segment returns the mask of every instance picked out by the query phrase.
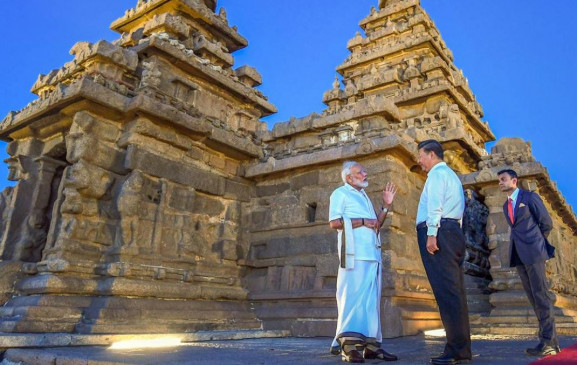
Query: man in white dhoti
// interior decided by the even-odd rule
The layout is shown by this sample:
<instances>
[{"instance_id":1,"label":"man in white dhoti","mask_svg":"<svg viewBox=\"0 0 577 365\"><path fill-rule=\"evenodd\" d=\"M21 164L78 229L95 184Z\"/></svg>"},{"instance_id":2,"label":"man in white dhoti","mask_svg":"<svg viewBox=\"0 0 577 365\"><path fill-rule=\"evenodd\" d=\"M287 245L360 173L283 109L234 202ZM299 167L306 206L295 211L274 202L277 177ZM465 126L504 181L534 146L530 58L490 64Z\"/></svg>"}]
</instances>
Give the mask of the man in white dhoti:
<instances>
[{"instance_id":1,"label":"man in white dhoti","mask_svg":"<svg viewBox=\"0 0 577 365\"><path fill-rule=\"evenodd\" d=\"M387 361L396 361L398 357L385 351L381 346L382 337L380 319L381 277L381 253L379 231L396 194L396 186L389 182L383 192L383 205L377 214L364 189L368 186L367 173L361 165L353 161L344 162L341 174L344 185L336 189L330 197L329 221L331 229L338 229L338 249L340 264L338 273L336 294L338 310L337 332L331 347L331 353L342 356L342 361L360 363L367 359L379 359Z\"/></svg>"}]
</instances>

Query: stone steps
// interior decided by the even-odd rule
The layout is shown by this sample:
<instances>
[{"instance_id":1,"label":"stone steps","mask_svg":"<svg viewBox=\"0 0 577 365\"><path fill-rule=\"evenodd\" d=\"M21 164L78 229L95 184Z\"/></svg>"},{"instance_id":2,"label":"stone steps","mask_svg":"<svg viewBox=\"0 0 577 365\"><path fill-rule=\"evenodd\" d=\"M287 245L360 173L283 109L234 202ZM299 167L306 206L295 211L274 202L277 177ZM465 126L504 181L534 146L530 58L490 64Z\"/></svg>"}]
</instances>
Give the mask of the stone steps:
<instances>
[{"instance_id":1,"label":"stone steps","mask_svg":"<svg viewBox=\"0 0 577 365\"><path fill-rule=\"evenodd\" d=\"M494 335L536 335L538 331L538 328L536 324L531 326L516 324L494 324L492 325L472 325L471 330L472 334L485 335L489 334ZM577 336L577 323L556 323L557 334L565 336Z\"/></svg>"},{"instance_id":2,"label":"stone steps","mask_svg":"<svg viewBox=\"0 0 577 365\"><path fill-rule=\"evenodd\" d=\"M55 319L50 320L36 321L5 320L0 321L0 332L9 333L56 333L60 332L67 333L73 332L77 321L71 322L67 322Z\"/></svg>"},{"instance_id":3,"label":"stone steps","mask_svg":"<svg viewBox=\"0 0 577 365\"><path fill-rule=\"evenodd\" d=\"M291 334L287 331L240 330L239 330L232 331L200 331L192 333L142 334L83 334L49 333L38 334L32 333L12 334L0 333L0 348L27 348L85 346L107 346L119 341L160 339L171 338L178 338L184 343L191 342L212 341L233 340L263 338L272 338L287 337Z\"/></svg>"},{"instance_id":4,"label":"stone steps","mask_svg":"<svg viewBox=\"0 0 577 365\"><path fill-rule=\"evenodd\" d=\"M285 329L290 330L293 336L306 336L313 333L317 336L334 336L336 328L337 310L335 299L331 297L321 300L314 298L310 298L302 300L294 300L287 298L281 301L253 301L255 311L265 330L280 330Z\"/></svg>"},{"instance_id":5,"label":"stone steps","mask_svg":"<svg viewBox=\"0 0 577 365\"><path fill-rule=\"evenodd\" d=\"M5 307L1 308L0 315L1 317L5 318L26 316L28 318L35 318L39 319L48 318L56 318L60 320L75 319L81 318L82 312L82 308L66 307L37 307L25 306L23 307Z\"/></svg>"},{"instance_id":6,"label":"stone steps","mask_svg":"<svg viewBox=\"0 0 577 365\"><path fill-rule=\"evenodd\" d=\"M152 320L136 324L135 323L123 324L111 322L100 321L94 324L86 323L77 324L74 328L74 333L85 334L127 334L134 333L141 334L157 332L162 334L167 333L180 333L204 331L231 331L239 328L255 330L262 329L260 323L253 321L244 321L228 322L224 320L220 323L216 322L211 323L203 322L196 322L188 320L176 321L164 321L160 322Z\"/></svg>"},{"instance_id":7,"label":"stone steps","mask_svg":"<svg viewBox=\"0 0 577 365\"><path fill-rule=\"evenodd\" d=\"M491 309L491 305L489 302L489 294L477 293L479 294L474 294L467 292L467 298L468 308L470 313L489 313Z\"/></svg>"},{"instance_id":8,"label":"stone steps","mask_svg":"<svg viewBox=\"0 0 577 365\"><path fill-rule=\"evenodd\" d=\"M96 319L120 322L128 322L145 318L152 318L157 321L174 320L180 320L188 318L197 318L201 321L211 320L212 321L218 321L224 319L249 319L254 320L254 313L248 310L238 310L238 309L226 311L220 310L215 310L208 308L190 314L182 311L147 309L140 309L132 310L128 309L108 308L101 309L95 308L88 308L83 311L85 320L96 320Z\"/></svg>"},{"instance_id":9,"label":"stone steps","mask_svg":"<svg viewBox=\"0 0 577 365\"><path fill-rule=\"evenodd\" d=\"M490 316L484 317L484 321L489 324L537 324L537 319L533 313L533 316ZM577 323L575 318L571 317L563 316L556 316L555 319L556 323Z\"/></svg>"},{"instance_id":10,"label":"stone steps","mask_svg":"<svg viewBox=\"0 0 577 365\"><path fill-rule=\"evenodd\" d=\"M0 332L44 332L48 333L61 332L104 333L145 333L150 332L165 333L207 330L230 330L261 329L262 326L249 302L208 300L168 300L144 298L124 298L102 297L92 298L68 296L45 295L16 298L0 309Z\"/></svg>"}]
</instances>

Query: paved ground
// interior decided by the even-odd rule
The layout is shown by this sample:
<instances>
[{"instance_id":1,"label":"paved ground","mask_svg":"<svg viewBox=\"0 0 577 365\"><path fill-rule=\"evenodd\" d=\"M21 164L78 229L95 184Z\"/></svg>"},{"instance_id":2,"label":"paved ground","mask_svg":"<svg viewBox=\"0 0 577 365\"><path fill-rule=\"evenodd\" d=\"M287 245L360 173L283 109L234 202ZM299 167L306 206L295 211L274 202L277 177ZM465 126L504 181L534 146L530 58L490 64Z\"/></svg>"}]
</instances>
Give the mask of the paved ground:
<instances>
[{"instance_id":1,"label":"paved ground","mask_svg":"<svg viewBox=\"0 0 577 365\"><path fill-rule=\"evenodd\" d=\"M337 364L341 363L340 357L330 355L328 351L331 339L327 338L268 338L227 341L218 341L191 343L171 348L139 350L112 350L106 347L93 346L32 349L9 349L6 353L2 365L22 364L63 365L102 365L125 364L153 365L212 364ZM537 343L532 337L475 336L473 341L474 365L526 365L537 359L524 355L524 349ZM432 337L419 335L385 341L384 348L398 355L401 359L393 364L401 365L418 364L427 364L430 356L440 352L444 345L444 337ZM577 343L577 337L561 337L561 346L566 347ZM368 360L367 363L385 363L378 360Z\"/></svg>"}]
</instances>

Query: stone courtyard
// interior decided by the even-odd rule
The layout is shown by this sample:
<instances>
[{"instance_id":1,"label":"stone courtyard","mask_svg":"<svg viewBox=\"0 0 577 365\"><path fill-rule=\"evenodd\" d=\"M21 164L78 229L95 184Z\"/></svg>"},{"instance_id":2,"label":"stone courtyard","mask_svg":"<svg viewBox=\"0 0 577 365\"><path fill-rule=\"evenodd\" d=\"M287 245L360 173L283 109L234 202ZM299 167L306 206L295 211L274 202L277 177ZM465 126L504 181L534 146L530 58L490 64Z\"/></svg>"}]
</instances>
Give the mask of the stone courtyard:
<instances>
[{"instance_id":1,"label":"stone courtyard","mask_svg":"<svg viewBox=\"0 0 577 365\"><path fill-rule=\"evenodd\" d=\"M417 143L433 137L444 145L446 162L458 173L466 190L467 205L463 226L467 240L466 282L473 331L478 335L534 335L537 323L515 271L508 268L508 226L502 215L503 194L498 188L497 171L513 167L519 174L523 188L540 193L556 225L549 240L557 249L557 258L546 264L555 300L559 334L577 336L577 217L544 168L531 154L531 144L519 138L501 138L489 152L484 144L496 140L462 71L454 65L452 53L418 0L380 0L360 22L361 30L346 45L351 54L339 67L332 88L322 95L326 110L277 124L270 131L260 119L278 111L257 88L263 77L251 66L235 67L232 53L249 45L213 0L140 0L110 27L121 35L113 42L78 42L70 51L75 58L61 68L39 76L31 90L39 97L20 111L10 113L0 122L0 138L7 142L9 179L17 183L0 194L0 301L0 333L151 334L241 330L287 331L290 336L332 336L336 325L335 285L338 264L335 233L327 226L329 195L340 183L340 167L344 160L357 160L370 171L368 194L376 202L386 181L394 181L400 191L383 229L383 274L382 319L385 338L415 335L441 326L438 311L418 253L415 224L418 199L426 177L416 162Z\"/></svg>"},{"instance_id":2,"label":"stone courtyard","mask_svg":"<svg viewBox=\"0 0 577 365\"><path fill-rule=\"evenodd\" d=\"M228 364L232 365L253 364L287 365L296 363L304 365L340 364L340 357L332 355L327 350L332 339L327 337L305 338L263 338L241 339L232 341L216 340L205 342L185 343L178 347L155 349L135 349L115 350L100 346L32 349L11 349L6 352L3 365L12 365L16 363L23 365L107 365L136 364L141 365ZM539 359L523 355L525 347L534 346L534 336L473 336L473 365L528 365ZM430 356L441 351L445 343L442 337L425 336L421 334L414 336L408 336L385 341L384 348L400 356L399 361L390 363L397 365L426 365ZM577 337L568 337L562 336L560 340L561 346L568 352L573 351L577 359L577 350L565 348L577 342ZM570 361L553 363L559 365L577 365L576 359L572 364ZM365 364L384 364L381 360L368 360Z\"/></svg>"}]
</instances>

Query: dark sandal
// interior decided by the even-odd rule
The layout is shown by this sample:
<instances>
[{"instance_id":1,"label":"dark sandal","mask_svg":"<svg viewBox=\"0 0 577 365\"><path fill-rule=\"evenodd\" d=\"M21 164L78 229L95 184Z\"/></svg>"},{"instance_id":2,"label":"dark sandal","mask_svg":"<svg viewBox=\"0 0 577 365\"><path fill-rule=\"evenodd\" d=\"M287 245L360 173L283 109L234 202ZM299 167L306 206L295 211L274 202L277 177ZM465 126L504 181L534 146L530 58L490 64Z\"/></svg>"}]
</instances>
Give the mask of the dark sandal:
<instances>
[{"instance_id":1,"label":"dark sandal","mask_svg":"<svg viewBox=\"0 0 577 365\"><path fill-rule=\"evenodd\" d=\"M363 356L360 351L356 350L351 350L348 352L342 351L341 355L344 362L357 363L363 363L365 362Z\"/></svg>"},{"instance_id":2,"label":"dark sandal","mask_svg":"<svg viewBox=\"0 0 577 365\"><path fill-rule=\"evenodd\" d=\"M365 348L364 353L364 358L367 359L380 359L386 361L396 361L399 359L396 355L388 353L383 349L378 349L377 351L373 351L367 348Z\"/></svg>"}]
</instances>

